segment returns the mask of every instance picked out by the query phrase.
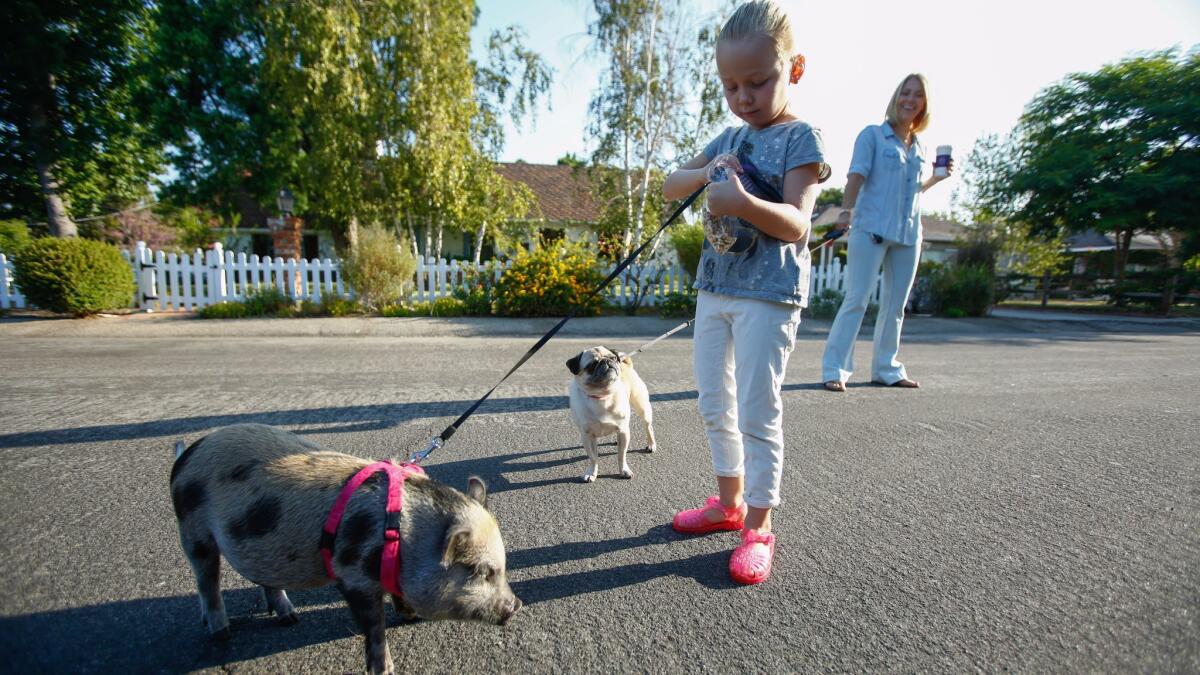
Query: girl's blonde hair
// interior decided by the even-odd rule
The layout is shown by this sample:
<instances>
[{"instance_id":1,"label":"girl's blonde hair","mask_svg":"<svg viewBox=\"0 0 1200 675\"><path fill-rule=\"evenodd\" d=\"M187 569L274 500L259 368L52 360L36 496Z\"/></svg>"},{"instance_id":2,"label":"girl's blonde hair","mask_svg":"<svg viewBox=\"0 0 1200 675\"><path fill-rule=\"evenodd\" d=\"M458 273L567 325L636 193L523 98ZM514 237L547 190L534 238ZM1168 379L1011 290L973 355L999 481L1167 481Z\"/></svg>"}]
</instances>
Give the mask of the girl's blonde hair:
<instances>
[{"instance_id":1,"label":"girl's blonde hair","mask_svg":"<svg viewBox=\"0 0 1200 675\"><path fill-rule=\"evenodd\" d=\"M790 21L785 10L771 0L752 0L739 6L724 24L719 35L719 40L738 40L763 35L771 39L778 57L785 61L792 57L794 48L793 37Z\"/></svg>"},{"instance_id":2,"label":"girl's blonde hair","mask_svg":"<svg viewBox=\"0 0 1200 675\"><path fill-rule=\"evenodd\" d=\"M930 105L929 90L927 80L921 73L911 73L903 78L895 90L887 107L885 116L887 121L894 125L898 123L899 117L897 108L899 97L906 83L911 79L917 80L921 84L925 102L923 109L914 120L912 128L913 133L920 133L926 129L930 120Z\"/></svg>"}]
</instances>

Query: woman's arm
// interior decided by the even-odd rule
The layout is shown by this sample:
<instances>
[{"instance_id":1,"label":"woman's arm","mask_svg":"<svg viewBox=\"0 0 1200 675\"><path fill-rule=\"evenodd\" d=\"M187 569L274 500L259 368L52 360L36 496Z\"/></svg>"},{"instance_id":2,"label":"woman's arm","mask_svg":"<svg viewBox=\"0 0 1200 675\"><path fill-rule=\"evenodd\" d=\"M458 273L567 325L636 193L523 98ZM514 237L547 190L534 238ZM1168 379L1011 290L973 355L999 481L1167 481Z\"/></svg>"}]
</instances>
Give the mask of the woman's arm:
<instances>
[{"instance_id":1,"label":"woman's arm","mask_svg":"<svg viewBox=\"0 0 1200 675\"><path fill-rule=\"evenodd\" d=\"M861 188L865 181L865 176L858 173L851 173L848 176L843 199L842 209L835 224L835 229L842 230L848 230L851 225L851 217Z\"/></svg>"},{"instance_id":2,"label":"woman's arm","mask_svg":"<svg viewBox=\"0 0 1200 675\"><path fill-rule=\"evenodd\" d=\"M700 153L668 176L665 180L663 186L664 197L669 200L676 200L685 198L707 183L706 168L710 160L704 153Z\"/></svg>"},{"instance_id":3,"label":"woman's arm","mask_svg":"<svg viewBox=\"0 0 1200 675\"><path fill-rule=\"evenodd\" d=\"M714 216L735 216L752 224L762 232L786 242L795 242L801 240L811 228L811 214L818 192L819 164L814 163L794 168L784 175L783 203L775 203L764 200L747 193L738 179L711 184L708 195L708 208Z\"/></svg>"}]
</instances>

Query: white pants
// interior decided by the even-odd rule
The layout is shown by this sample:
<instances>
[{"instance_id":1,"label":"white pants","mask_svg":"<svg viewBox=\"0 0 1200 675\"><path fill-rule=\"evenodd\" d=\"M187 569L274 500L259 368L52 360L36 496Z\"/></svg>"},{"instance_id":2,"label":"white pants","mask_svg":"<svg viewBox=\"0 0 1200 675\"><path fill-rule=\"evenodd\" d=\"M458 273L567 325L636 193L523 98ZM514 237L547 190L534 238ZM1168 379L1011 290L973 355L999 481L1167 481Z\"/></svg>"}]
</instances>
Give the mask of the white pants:
<instances>
[{"instance_id":1,"label":"white pants","mask_svg":"<svg viewBox=\"0 0 1200 675\"><path fill-rule=\"evenodd\" d=\"M699 291L694 332L694 370L699 396L699 411L705 426L716 475L722 477L745 476L744 499L748 505L758 508L776 507L780 502L780 487L784 457L781 391L787 360L793 348L801 310L789 304L735 297Z\"/></svg>"},{"instance_id":2,"label":"white pants","mask_svg":"<svg viewBox=\"0 0 1200 675\"><path fill-rule=\"evenodd\" d=\"M874 330L874 351L870 379L889 384L908 378L904 366L897 360L905 307L914 280L921 250L921 239L908 246L885 240L877 244L871 236L860 228L853 228L849 236L844 298L829 334L823 357L823 381L847 381L853 372L853 356L855 340L860 329L875 281L882 267L880 302Z\"/></svg>"}]
</instances>

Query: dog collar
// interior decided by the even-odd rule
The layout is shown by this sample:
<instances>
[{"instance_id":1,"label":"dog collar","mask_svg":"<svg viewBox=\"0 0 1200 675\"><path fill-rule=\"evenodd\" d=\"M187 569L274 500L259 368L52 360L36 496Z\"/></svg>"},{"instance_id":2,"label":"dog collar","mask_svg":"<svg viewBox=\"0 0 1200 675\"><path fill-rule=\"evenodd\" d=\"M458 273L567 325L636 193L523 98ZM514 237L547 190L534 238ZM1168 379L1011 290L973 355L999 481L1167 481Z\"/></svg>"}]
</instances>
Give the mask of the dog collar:
<instances>
[{"instance_id":1,"label":"dog collar","mask_svg":"<svg viewBox=\"0 0 1200 675\"><path fill-rule=\"evenodd\" d=\"M400 588L400 534L399 529L403 497L404 483L407 477L413 474L425 474L424 470L419 466L407 463L397 465L389 461L379 461L366 466L354 475L343 487L332 507L323 529L319 546L328 577L336 580L333 564L333 547L339 523L354 492L372 475L382 470L388 475L388 488L385 519L384 542L380 570L380 582L385 591L398 597L404 597Z\"/></svg>"}]
</instances>

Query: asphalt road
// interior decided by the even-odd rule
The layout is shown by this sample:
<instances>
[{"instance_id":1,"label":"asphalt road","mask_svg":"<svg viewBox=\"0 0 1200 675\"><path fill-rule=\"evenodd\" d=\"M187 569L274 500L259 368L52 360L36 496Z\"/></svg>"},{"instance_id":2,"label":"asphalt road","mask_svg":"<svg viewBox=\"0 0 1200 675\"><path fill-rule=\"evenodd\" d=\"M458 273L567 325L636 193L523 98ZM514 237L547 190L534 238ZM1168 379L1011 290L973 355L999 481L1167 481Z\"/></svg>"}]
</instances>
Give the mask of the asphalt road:
<instances>
[{"instance_id":1,"label":"asphalt road","mask_svg":"<svg viewBox=\"0 0 1200 675\"><path fill-rule=\"evenodd\" d=\"M787 458L774 575L760 587L736 587L725 570L735 533L683 538L668 526L674 511L698 504L715 487L695 402L690 338L665 340L636 361L652 393L660 452L632 455L633 481L618 480L610 445L596 484L580 484L585 458L566 408L566 358L594 343L632 349L649 336L575 333L548 343L426 466L433 477L461 488L472 473L484 477L508 547L510 579L526 607L506 628L453 622L392 625L387 634L398 669L413 672L680 672L877 671L1200 672L1200 335L1195 324L1045 324L997 319L958 323L912 320L902 355L922 390L893 390L854 381L846 395L819 390L822 328L805 328L789 366L785 392ZM266 615L254 588L227 567L223 578L234 637L227 644L210 643L201 627L191 573L179 548L167 487L175 439L191 441L224 424L249 421L277 424L339 450L369 458L403 455L432 437L496 380L534 340L528 336L434 338L419 331L351 338L332 322L312 336L284 336L231 323L226 333L146 328L80 329L78 322L7 322L0 322L0 648L7 672L350 672L362 668L361 644L348 611L331 588L293 592L301 623L280 628ZM868 363L869 343L859 342L859 363Z\"/></svg>"}]
</instances>

